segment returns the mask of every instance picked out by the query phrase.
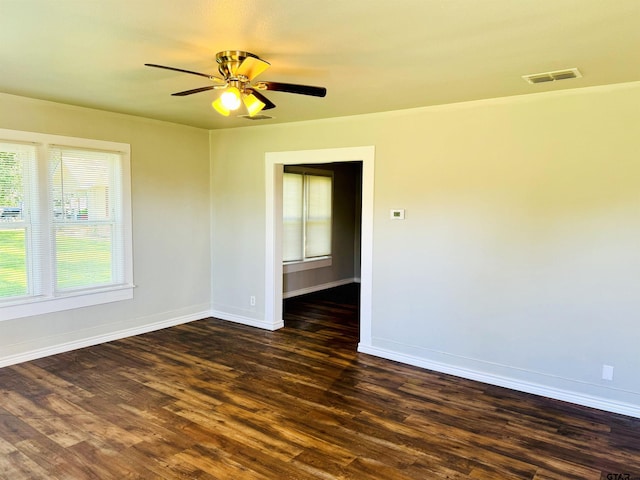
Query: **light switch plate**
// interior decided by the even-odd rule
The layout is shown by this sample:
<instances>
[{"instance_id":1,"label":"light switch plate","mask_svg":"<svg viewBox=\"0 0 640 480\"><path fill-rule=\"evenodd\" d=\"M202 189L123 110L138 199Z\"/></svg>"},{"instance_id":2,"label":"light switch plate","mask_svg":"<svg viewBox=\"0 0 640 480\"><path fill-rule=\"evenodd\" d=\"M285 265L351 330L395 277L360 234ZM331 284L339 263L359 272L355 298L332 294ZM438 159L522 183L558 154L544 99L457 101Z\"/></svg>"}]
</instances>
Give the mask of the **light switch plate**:
<instances>
[{"instance_id":1,"label":"light switch plate","mask_svg":"<svg viewBox=\"0 0 640 480\"><path fill-rule=\"evenodd\" d=\"M390 218L394 220L404 220L405 218L405 210L403 209L394 209L390 210Z\"/></svg>"}]
</instances>

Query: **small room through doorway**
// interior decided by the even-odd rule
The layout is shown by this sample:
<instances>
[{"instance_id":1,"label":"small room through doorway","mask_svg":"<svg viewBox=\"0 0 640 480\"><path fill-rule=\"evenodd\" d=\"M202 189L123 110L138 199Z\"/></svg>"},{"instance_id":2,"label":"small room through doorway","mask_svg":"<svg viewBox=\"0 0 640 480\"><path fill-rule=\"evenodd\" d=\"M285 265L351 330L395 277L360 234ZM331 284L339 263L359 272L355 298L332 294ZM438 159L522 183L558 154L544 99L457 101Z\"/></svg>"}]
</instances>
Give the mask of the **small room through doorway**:
<instances>
[{"instance_id":1,"label":"small room through doorway","mask_svg":"<svg viewBox=\"0 0 640 480\"><path fill-rule=\"evenodd\" d=\"M354 313L357 321L359 317L359 306L361 266L362 200L362 160L317 164L284 165L283 200L283 234L281 238L283 255L282 297L285 327L288 325L287 304L304 305L304 301L295 301L291 299L307 296L309 301L316 298L329 303L335 296L335 306L339 308L339 304L350 305L356 302L358 309ZM305 246L309 248L308 257ZM317 182L320 186L314 187Z\"/></svg>"}]
</instances>

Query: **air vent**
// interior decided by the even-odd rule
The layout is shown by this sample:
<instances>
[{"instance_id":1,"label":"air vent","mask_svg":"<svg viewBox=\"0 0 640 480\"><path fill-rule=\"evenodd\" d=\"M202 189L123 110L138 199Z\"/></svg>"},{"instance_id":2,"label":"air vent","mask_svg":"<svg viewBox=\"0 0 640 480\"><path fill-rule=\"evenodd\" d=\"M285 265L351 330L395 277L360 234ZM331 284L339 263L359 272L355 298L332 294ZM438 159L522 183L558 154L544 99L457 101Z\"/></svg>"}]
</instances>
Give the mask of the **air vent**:
<instances>
[{"instance_id":1,"label":"air vent","mask_svg":"<svg viewBox=\"0 0 640 480\"><path fill-rule=\"evenodd\" d=\"M583 77L577 68L572 68L570 69L560 70L556 71L525 75L522 78L529 83L533 84L557 81L561 80L577 78Z\"/></svg>"},{"instance_id":2,"label":"air vent","mask_svg":"<svg viewBox=\"0 0 640 480\"><path fill-rule=\"evenodd\" d=\"M257 114L259 115L255 115L252 117L248 115L241 115L238 117L243 118L250 120L266 120L274 118L275 117L270 117L272 116Z\"/></svg>"}]
</instances>

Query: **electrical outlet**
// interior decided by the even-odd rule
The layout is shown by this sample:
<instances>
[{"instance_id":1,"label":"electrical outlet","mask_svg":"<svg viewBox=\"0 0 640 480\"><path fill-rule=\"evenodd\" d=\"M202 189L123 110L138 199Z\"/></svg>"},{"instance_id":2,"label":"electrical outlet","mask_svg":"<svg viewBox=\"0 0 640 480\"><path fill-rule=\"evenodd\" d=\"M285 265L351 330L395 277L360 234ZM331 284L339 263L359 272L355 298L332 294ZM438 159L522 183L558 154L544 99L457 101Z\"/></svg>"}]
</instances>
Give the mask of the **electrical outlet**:
<instances>
[{"instance_id":1,"label":"electrical outlet","mask_svg":"<svg viewBox=\"0 0 640 480\"><path fill-rule=\"evenodd\" d=\"M250 296L250 304L251 306L255 306L256 304L256 297L254 296Z\"/></svg>"},{"instance_id":2,"label":"electrical outlet","mask_svg":"<svg viewBox=\"0 0 640 480\"><path fill-rule=\"evenodd\" d=\"M614 368L613 366L607 365L603 365L602 368L602 379L606 380L611 381L613 380Z\"/></svg>"}]
</instances>

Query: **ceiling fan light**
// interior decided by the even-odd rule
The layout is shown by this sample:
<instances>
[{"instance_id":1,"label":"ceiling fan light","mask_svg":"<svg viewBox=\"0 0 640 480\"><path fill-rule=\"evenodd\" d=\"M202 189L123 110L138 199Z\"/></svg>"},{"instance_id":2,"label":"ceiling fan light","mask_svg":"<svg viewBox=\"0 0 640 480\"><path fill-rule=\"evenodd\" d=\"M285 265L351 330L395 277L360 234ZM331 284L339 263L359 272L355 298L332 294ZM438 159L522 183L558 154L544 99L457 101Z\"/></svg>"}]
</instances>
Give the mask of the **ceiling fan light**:
<instances>
[{"instance_id":1,"label":"ceiling fan light","mask_svg":"<svg viewBox=\"0 0 640 480\"><path fill-rule=\"evenodd\" d=\"M235 110L239 108L241 103L240 93L237 87L229 87L221 94L220 99L222 104L227 110L231 111Z\"/></svg>"},{"instance_id":2,"label":"ceiling fan light","mask_svg":"<svg viewBox=\"0 0 640 480\"><path fill-rule=\"evenodd\" d=\"M265 107L265 103L261 101L253 94L243 96L243 101L246 108L250 117L252 117L261 111Z\"/></svg>"},{"instance_id":3,"label":"ceiling fan light","mask_svg":"<svg viewBox=\"0 0 640 480\"><path fill-rule=\"evenodd\" d=\"M222 102L221 97L219 97L219 98L212 102L212 107L220 114L224 116L229 116L230 112L230 110L225 107Z\"/></svg>"}]
</instances>

